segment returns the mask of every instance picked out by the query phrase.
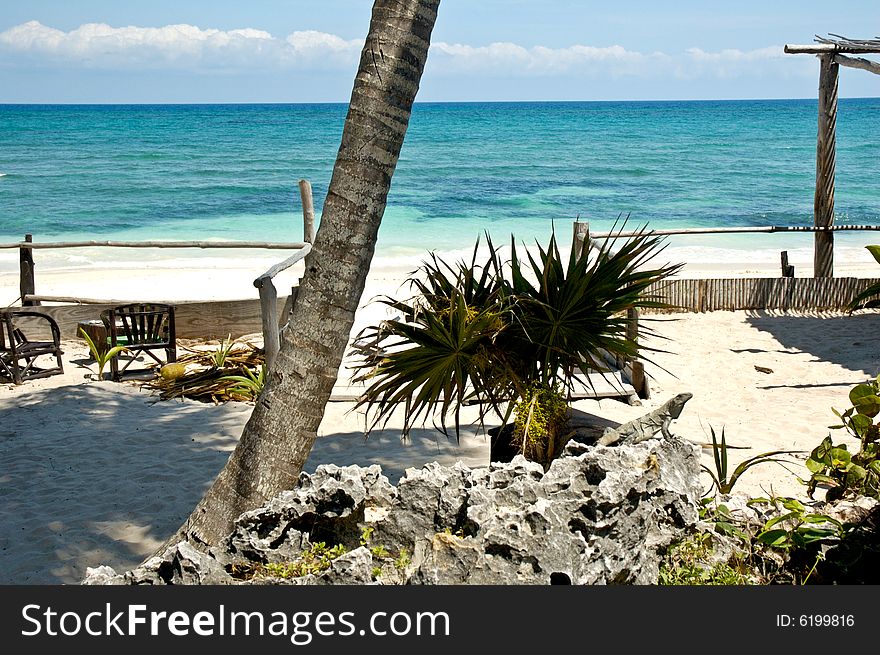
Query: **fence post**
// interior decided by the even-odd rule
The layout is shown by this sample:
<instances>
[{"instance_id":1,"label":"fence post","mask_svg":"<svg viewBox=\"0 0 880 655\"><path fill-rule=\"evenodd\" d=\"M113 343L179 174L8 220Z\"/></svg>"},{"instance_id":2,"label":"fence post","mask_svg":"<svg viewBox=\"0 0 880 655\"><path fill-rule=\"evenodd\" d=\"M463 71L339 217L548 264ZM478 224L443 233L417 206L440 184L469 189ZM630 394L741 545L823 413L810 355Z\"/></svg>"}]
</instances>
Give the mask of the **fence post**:
<instances>
[{"instance_id":1,"label":"fence post","mask_svg":"<svg viewBox=\"0 0 880 655\"><path fill-rule=\"evenodd\" d=\"M789 264L788 253L787 251L781 251L781 263L782 277L795 277L794 266Z\"/></svg>"},{"instance_id":2,"label":"fence post","mask_svg":"<svg viewBox=\"0 0 880 655\"><path fill-rule=\"evenodd\" d=\"M20 294L22 302L22 306L31 306L40 305L39 301L35 301L25 300L26 295L35 295L35 278L33 252L31 248L25 247L20 247ZM33 238L31 234L24 235L24 241L32 244Z\"/></svg>"},{"instance_id":3,"label":"fence post","mask_svg":"<svg viewBox=\"0 0 880 655\"><path fill-rule=\"evenodd\" d=\"M572 246L577 257L580 257L584 252L589 250L589 223L577 221L573 225L573 241Z\"/></svg>"},{"instance_id":4,"label":"fence post","mask_svg":"<svg viewBox=\"0 0 880 655\"><path fill-rule=\"evenodd\" d=\"M279 329L277 311L277 291L271 279L267 278L262 281L259 287L259 292L261 307L261 319L267 370L272 370L276 358L280 350Z\"/></svg>"},{"instance_id":5,"label":"fence post","mask_svg":"<svg viewBox=\"0 0 880 655\"><path fill-rule=\"evenodd\" d=\"M316 231L315 226L315 217L312 192L311 186L309 180L301 179L299 183L300 194L302 202L303 213L304 241L309 243L314 244Z\"/></svg>"}]
</instances>

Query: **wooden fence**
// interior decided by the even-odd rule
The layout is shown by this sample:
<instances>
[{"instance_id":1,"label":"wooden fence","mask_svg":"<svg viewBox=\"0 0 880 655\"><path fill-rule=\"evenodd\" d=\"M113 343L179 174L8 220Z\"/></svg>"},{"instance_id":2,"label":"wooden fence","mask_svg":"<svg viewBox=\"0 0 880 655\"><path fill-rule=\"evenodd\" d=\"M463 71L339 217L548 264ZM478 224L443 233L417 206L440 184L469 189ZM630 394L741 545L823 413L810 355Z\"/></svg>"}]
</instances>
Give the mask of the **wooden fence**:
<instances>
[{"instance_id":1,"label":"wooden fence","mask_svg":"<svg viewBox=\"0 0 880 655\"><path fill-rule=\"evenodd\" d=\"M817 310L845 310L855 296L879 280L874 278L832 277L799 278L782 276L773 278L674 279L650 287L647 293L674 306L674 311L704 312L722 310L765 310L794 311ZM808 232L863 231L880 230L880 226L837 226L821 228L808 227L768 226L741 228L702 228L650 231L655 235ZM619 237L626 238L634 236L641 232L601 233L590 233L589 223L577 222L573 224L573 247L580 250L588 240L596 243L599 239ZM792 267L788 265L787 252L781 252L781 274L791 274Z\"/></svg>"},{"instance_id":2,"label":"wooden fence","mask_svg":"<svg viewBox=\"0 0 880 655\"><path fill-rule=\"evenodd\" d=\"M777 278L675 279L651 286L646 293L674 306L672 311L689 312L705 312L723 310L767 310L790 311L825 310L844 310L855 296L880 280L861 278L804 278L781 277Z\"/></svg>"},{"instance_id":3,"label":"wooden fence","mask_svg":"<svg viewBox=\"0 0 880 655\"><path fill-rule=\"evenodd\" d=\"M286 324L296 296L296 286L289 293L279 297L273 282L275 275L308 256L316 234L311 185L307 180L300 180L299 187L303 208L304 242L281 243L232 241L228 242L202 241L145 241L139 242L113 241L35 242L30 234L18 243L0 243L0 249L18 249L20 254L20 299L23 306L39 306L39 311L54 317L64 338L77 338L79 324L96 318L104 310L119 304L145 301L175 304L176 335L180 338L225 338L228 334L237 337L262 331L268 360L273 360L279 349L279 328ZM171 301L152 298L98 299L79 297L67 297L36 294L33 250L96 247L127 248L167 248L296 250L296 253L254 280L254 285L259 291L259 299L211 301ZM44 302L64 304L43 305Z\"/></svg>"}]
</instances>

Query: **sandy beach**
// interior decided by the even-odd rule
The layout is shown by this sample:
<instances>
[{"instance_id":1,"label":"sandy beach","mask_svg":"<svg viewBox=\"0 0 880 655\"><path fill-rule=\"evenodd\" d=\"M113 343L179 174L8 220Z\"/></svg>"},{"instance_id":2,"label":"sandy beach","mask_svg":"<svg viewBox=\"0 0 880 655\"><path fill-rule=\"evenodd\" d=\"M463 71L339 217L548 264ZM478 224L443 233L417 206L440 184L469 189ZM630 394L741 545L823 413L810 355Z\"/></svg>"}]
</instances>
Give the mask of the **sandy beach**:
<instances>
[{"instance_id":1,"label":"sandy beach","mask_svg":"<svg viewBox=\"0 0 880 655\"><path fill-rule=\"evenodd\" d=\"M214 405L188 401L163 401L132 382L120 384L88 379L94 367L82 342L66 341L64 375L0 388L0 584L76 584L89 566L108 564L122 570L136 565L180 525L222 467L252 409L246 402ZM650 316L645 318L658 337L645 343L660 350L646 367L651 379L652 398L635 407L614 399L577 401L574 407L611 426L638 417L680 392L695 394L672 431L696 443L708 442L710 426L739 449L731 451L731 467L743 458L774 449L809 450L822 440L835 418L830 408L846 409L849 388L880 372L880 313L871 311L854 314L779 314L741 311ZM380 465L394 483L407 468L433 461L481 466L489 461L488 439L478 427L468 428L456 444L429 427L415 431L410 442L402 443L395 423L363 440L364 417L347 402L330 402L306 471L322 463ZM189 267L155 264L146 278L135 266L89 267L78 271L38 270L39 292L110 298L141 293L152 299L188 299L252 297L252 279L263 272L266 261L229 260L222 269L197 263ZM804 496L796 475L804 475L803 456L793 456L788 471L773 463L749 470L735 488L751 495L775 494ZM354 329L383 317L381 308L367 303L376 294L394 292L417 261L374 267ZM17 294L17 273L0 273L0 291L8 302ZM867 277L876 275L869 262L857 262L840 269ZM730 266L727 275L748 275L750 269ZM712 466L711 450L704 448L704 464ZM688 277L710 274L692 267ZM300 272L288 273L291 285Z\"/></svg>"}]
</instances>

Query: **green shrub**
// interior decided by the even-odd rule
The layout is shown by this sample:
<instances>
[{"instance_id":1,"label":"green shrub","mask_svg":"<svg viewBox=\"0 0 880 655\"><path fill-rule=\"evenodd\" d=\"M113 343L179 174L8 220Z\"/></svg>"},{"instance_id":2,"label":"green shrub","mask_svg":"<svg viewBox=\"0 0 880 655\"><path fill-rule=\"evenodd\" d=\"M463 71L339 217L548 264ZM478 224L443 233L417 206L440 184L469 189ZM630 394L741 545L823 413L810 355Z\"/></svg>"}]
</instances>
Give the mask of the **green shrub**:
<instances>
[{"instance_id":1,"label":"green shrub","mask_svg":"<svg viewBox=\"0 0 880 655\"><path fill-rule=\"evenodd\" d=\"M805 464L812 475L807 483L810 498L820 484L827 485L826 500L833 501L847 495L864 495L880 500L880 424L874 421L880 411L880 375L877 378L865 384L859 384L850 391L849 396L852 406L842 413L833 408L841 423L830 427L830 429L845 429L848 434L859 441L859 450L855 453L850 453L847 444L834 444L829 435L812 451Z\"/></svg>"}]
</instances>

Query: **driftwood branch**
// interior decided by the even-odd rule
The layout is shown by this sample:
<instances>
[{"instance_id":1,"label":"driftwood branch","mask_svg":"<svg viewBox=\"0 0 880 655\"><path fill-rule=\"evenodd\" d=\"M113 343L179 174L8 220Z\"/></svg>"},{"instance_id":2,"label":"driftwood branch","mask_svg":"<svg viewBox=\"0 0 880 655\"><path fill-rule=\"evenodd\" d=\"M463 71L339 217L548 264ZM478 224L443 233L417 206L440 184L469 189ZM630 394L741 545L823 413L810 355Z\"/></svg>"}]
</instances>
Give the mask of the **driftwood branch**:
<instances>
[{"instance_id":1,"label":"driftwood branch","mask_svg":"<svg viewBox=\"0 0 880 655\"><path fill-rule=\"evenodd\" d=\"M850 57L845 55L837 54L833 57L835 62L842 66L864 70L876 74L880 74L880 63L872 61L867 59L855 57Z\"/></svg>"},{"instance_id":2,"label":"driftwood branch","mask_svg":"<svg viewBox=\"0 0 880 655\"><path fill-rule=\"evenodd\" d=\"M296 253L290 257L272 267L267 271L254 280L254 286L260 288L268 281L306 257L311 252L311 244L304 244L302 248Z\"/></svg>"}]
</instances>

